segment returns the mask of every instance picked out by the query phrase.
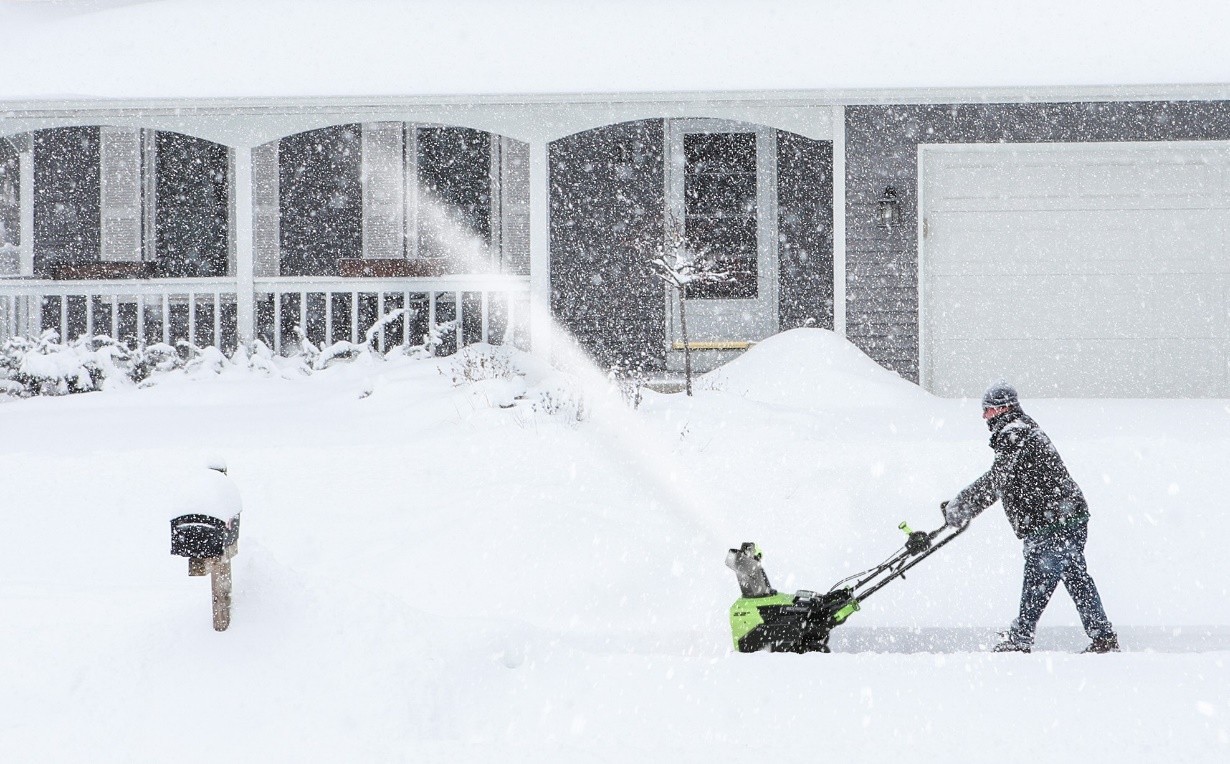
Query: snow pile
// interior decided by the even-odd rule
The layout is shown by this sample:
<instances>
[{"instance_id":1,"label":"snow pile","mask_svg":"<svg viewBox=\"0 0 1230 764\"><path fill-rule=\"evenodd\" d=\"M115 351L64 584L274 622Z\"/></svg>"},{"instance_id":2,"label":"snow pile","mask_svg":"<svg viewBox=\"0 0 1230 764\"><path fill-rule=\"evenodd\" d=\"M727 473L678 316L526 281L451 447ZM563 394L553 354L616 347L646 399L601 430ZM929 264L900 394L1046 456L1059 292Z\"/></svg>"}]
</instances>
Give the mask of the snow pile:
<instances>
[{"instance_id":1,"label":"snow pile","mask_svg":"<svg viewBox=\"0 0 1230 764\"><path fill-rule=\"evenodd\" d=\"M831 331L820 329L795 329L767 338L733 361L705 375L698 384L699 388L737 393L749 399L780 406L827 410L877 406L928 405L930 397L918 387L879 365L855 346Z\"/></svg>"},{"instance_id":2,"label":"snow pile","mask_svg":"<svg viewBox=\"0 0 1230 764\"><path fill-rule=\"evenodd\" d=\"M524 354L479 345L451 358L362 355L307 375L254 372L239 365L176 384L15 401L0 408L0 465L7 477L0 544L0 750L13 761L50 761L217 760L218 749L199 744L203 728L225 730L231 755L247 760L724 761L744 756L749 739L763 755L794 761L814 754L819 739L831 756L863 760L1003 760L1222 761L1230 747L1229 625L1230 567L1218 533L1230 457L1230 401L1028 401L1025 405L1051 434L1091 502L1090 567L1129 652L1085 658L1073 608L1061 591L1043 619L1045 652L1023 657L974 654L1014 614L1021 550L995 507L952 545L870 600L834 636L839 655L731 655L726 610L739 591L723 561L726 548L751 539L763 545L770 580L781 590L816 589L882 560L903 543L898 521L929 529L939 504L991 463L976 402L937 400L866 364L858 352L831 334L809 329L764 343L716 376L726 383L688 397L647 393L640 410L593 405L592 391ZM168 553L170 516L202 506L206 491L191 486L212 454L224 455L244 508L230 630L211 630L208 585ZM581 410L550 411L541 403L547 391L573 397Z\"/></svg>"}]
</instances>

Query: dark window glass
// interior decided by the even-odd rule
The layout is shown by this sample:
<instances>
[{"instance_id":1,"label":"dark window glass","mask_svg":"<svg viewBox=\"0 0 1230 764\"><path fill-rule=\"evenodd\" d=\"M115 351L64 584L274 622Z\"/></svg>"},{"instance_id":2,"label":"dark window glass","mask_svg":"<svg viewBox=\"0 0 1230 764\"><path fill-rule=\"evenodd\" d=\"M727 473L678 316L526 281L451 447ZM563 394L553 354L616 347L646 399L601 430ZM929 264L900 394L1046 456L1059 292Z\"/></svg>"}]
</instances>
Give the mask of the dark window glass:
<instances>
[{"instance_id":1,"label":"dark window glass","mask_svg":"<svg viewBox=\"0 0 1230 764\"><path fill-rule=\"evenodd\" d=\"M5 270L11 259L12 263L10 270L15 270L17 253L9 253L20 245L20 175L19 154L10 141L0 138L0 271Z\"/></svg>"},{"instance_id":2,"label":"dark window glass","mask_svg":"<svg viewBox=\"0 0 1230 764\"><path fill-rule=\"evenodd\" d=\"M100 130L96 127L74 127L41 130L34 133L34 243L35 273L46 278L56 265L92 262L100 259L101 198L100 191Z\"/></svg>"},{"instance_id":3,"label":"dark window glass","mask_svg":"<svg viewBox=\"0 0 1230 764\"><path fill-rule=\"evenodd\" d=\"M491 240L491 137L488 133L465 128L440 127L436 128L419 128L417 132L417 156L419 192L419 253L426 257L465 257L473 255L476 248L485 248Z\"/></svg>"},{"instance_id":4,"label":"dark window glass","mask_svg":"<svg viewBox=\"0 0 1230 764\"><path fill-rule=\"evenodd\" d=\"M757 297L757 257L758 253L757 212L756 137L750 133L686 134L684 138L685 169L684 188L684 227L689 246L699 254L713 257L716 263L715 269L725 274L725 280L691 285L686 289L688 299L747 299Z\"/></svg>"},{"instance_id":5,"label":"dark window glass","mask_svg":"<svg viewBox=\"0 0 1230 764\"><path fill-rule=\"evenodd\" d=\"M281 274L289 276L313 276L336 275L338 259L361 257L362 240L361 131L359 124L353 124L320 129L288 137L279 142L279 163L281 234Z\"/></svg>"},{"instance_id":6,"label":"dark window glass","mask_svg":"<svg viewBox=\"0 0 1230 764\"><path fill-rule=\"evenodd\" d=\"M156 137L156 213L155 217L156 251L159 275L172 277L226 276L228 263L228 155L225 147L208 141L172 132L157 132Z\"/></svg>"}]
</instances>

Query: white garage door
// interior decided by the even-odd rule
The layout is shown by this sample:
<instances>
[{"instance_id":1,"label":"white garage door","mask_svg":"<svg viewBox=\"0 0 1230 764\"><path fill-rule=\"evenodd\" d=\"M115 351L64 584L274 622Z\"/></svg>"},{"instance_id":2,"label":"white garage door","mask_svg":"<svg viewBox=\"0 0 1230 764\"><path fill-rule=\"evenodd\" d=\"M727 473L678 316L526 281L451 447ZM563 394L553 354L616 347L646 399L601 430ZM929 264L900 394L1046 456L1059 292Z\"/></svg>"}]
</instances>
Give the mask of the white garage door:
<instances>
[{"instance_id":1,"label":"white garage door","mask_svg":"<svg viewBox=\"0 0 1230 764\"><path fill-rule=\"evenodd\" d=\"M927 389L944 396L974 396L999 377L1015 383L1026 397L1230 397L1230 144L1219 142L1182 143L961 145L920 147L920 285L922 382Z\"/></svg>"}]
</instances>

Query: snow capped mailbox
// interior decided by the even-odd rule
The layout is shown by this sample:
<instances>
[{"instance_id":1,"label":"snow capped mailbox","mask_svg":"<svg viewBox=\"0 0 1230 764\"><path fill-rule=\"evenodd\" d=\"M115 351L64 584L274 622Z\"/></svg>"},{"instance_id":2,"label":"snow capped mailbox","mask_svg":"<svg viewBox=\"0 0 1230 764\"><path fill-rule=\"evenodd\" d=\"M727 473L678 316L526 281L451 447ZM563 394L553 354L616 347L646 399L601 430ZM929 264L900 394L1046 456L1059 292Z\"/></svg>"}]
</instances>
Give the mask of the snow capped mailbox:
<instances>
[{"instance_id":1,"label":"snow capped mailbox","mask_svg":"<svg viewBox=\"0 0 1230 764\"><path fill-rule=\"evenodd\" d=\"M188 514L171 519L171 554L188 558L190 576L202 576L208 573L211 577L214 630L223 631L229 627L232 582L230 560L236 553L241 516L235 515L228 522L205 514Z\"/></svg>"},{"instance_id":2,"label":"snow capped mailbox","mask_svg":"<svg viewBox=\"0 0 1230 764\"><path fill-rule=\"evenodd\" d=\"M179 515L171 520L171 554L188 558L188 576L202 576L209 574L211 578L213 626L216 631L224 631L229 627L232 588L231 559L237 554L240 525L240 504L237 491L226 477L226 466L219 460L211 460L207 474L193 484L189 481L183 503L194 509L209 509L222 514L231 514L229 521L201 511Z\"/></svg>"},{"instance_id":3,"label":"snow capped mailbox","mask_svg":"<svg viewBox=\"0 0 1230 764\"><path fill-rule=\"evenodd\" d=\"M189 558L190 564L190 575L202 575L202 572L192 572L193 562L202 562L207 559L235 555L239 530L240 516L236 515L228 521L202 514L187 514L172 519L172 554Z\"/></svg>"}]
</instances>

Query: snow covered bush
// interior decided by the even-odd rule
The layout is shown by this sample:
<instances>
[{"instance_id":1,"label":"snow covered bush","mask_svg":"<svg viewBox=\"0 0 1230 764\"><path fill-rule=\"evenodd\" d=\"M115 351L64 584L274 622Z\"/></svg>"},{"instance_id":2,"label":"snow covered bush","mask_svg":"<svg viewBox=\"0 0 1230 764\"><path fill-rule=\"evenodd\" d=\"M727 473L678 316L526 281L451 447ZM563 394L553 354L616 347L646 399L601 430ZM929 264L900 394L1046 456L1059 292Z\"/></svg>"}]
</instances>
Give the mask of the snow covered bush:
<instances>
[{"instance_id":1,"label":"snow covered bush","mask_svg":"<svg viewBox=\"0 0 1230 764\"><path fill-rule=\"evenodd\" d=\"M0 352L0 378L3 382L3 393L13 397L29 397L37 395L63 395L98 390L110 385L145 384L155 375L183 368L187 365L206 365L216 370L225 360L218 351L187 346L181 352L163 342L131 349L123 343L103 335L79 337L64 344L55 330L47 330L38 337L13 337L6 341Z\"/></svg>"},{"instance_id":2,"label":"snow covered bush","mask_svg":"<svg viewBox=\"0 0 1230 764\"><path fill-rule=\"evenodd\" d=\"M647 375L639 369L634 368L626 369L619 366L613 366L608 373L608 379L619 393L621 399L634 410L638 409L643 399L643 391L649 380Z\"/></svg>"},{"instance_id":3,"label":"snow covered bush","mask_svg":"<svg viewBox=\"0 0 1230 764\"><path fill-rule=\"evenodd\" d=\"M450 368L450 378L453 385L458 386L462 384L497 379L506 379L521 373L516 366L509 352L501 347L485 344L476 344L464 348L454 356Z\"/></svg>"},{"instance_id":4,"label":"snow covered bush","mask_svg":"<svg viewBox=\"0 0 1230 764\"><path fill-rule=\"evenodd\" d=\"M88 340L78 340L66 345L59 342L58 333L51 329L42 333L38 338L14 337L6 341L0 353L0 376L6 381L5 392L16 397L28 397L36 395L63 395L99 389L106 373L95 357L94 349Z\"/></svg>"}]
</instances>

